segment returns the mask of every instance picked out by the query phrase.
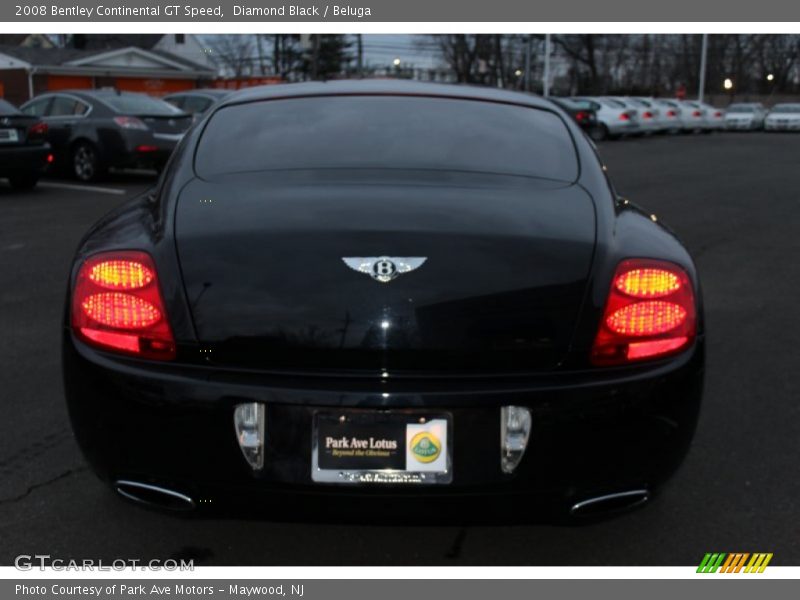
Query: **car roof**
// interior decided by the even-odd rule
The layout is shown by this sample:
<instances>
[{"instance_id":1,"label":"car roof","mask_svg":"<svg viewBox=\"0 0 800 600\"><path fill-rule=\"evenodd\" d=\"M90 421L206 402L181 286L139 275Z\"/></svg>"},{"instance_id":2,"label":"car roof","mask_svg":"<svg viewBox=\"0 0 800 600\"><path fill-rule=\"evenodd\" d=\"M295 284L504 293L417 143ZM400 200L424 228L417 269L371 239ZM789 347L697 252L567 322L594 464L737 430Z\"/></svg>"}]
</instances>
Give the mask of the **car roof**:
<instances>
[{"instance_id":1,"label":"car roof","mask_svg":"<svg viewBox=\"0 0 800 600\"><path fill-rule=\"evenodd\" d=\"M234 92L223 100L220 106L224 106L238 103L281 98L293 98L313 96L342 95L393 95L426 96L446 98L479 100L519 104L552 111L552 105L543 98L530 94L492 88L467 85L420 82L408 80L367 79L365 80L340 80L325 82L312 82L281 84L273 84L248 88Z\"/></svg>"}]
</instances>

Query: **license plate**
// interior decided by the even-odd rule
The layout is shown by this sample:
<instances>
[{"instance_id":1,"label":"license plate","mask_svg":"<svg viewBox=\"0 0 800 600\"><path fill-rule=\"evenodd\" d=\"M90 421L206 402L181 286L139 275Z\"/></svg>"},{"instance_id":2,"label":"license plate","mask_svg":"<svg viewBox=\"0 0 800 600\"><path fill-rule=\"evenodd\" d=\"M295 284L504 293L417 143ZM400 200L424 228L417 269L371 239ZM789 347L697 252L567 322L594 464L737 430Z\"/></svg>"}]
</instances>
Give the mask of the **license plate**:
<instances>
[{"instance_id":1,"label":"license plate","mask_svg":"<svg viewBox=\"0 0 800 600\"><path fill-rule=\"evenodd\" d=\"M452 419L450 414L395 411L345 411L336 413L319 412L314 415L312 438L312 478L315 482L353 484L449 484L452 480L451 444L452 440Z\"/></svg>"},{"instance_id":2,"label":"license plate","mask_svg":"<svg viewBox=\"0 0 800 600\"><path fill-rule=\"evenodd\" d=\"M18 134L16 129L0 129L0 143L13 143L18 142Z\"/></svg>"}]
</instances>

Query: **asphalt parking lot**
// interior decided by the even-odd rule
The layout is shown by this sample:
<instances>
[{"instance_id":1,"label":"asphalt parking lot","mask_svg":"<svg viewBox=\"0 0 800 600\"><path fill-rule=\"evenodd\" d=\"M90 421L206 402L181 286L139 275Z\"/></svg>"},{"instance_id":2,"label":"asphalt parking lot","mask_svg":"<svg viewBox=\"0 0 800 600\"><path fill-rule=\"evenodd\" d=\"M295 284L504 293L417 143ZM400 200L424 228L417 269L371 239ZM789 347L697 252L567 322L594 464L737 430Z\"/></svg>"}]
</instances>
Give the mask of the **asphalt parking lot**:
<instances>
[{"instance_id":1,"label":"asphalt parking lot","mask_svg":"<svg viewBox=\"0 0 800 600\"><path fill-rule=\"evenodd\" d=\"M644 509L601 523L579 527L540 526L409 526L280 523L267 520L187 519L147 511L119 500L88 472L71 434L62 395L59 358L60 324L68 265L73 251L86 228L103 213L152 184L152 178L139 175L115 176L95 187L50 180L29 194L15 192L0 182L0 398L0 564L11 564L17 554L47 554L61 558L193 558L196 565L697 565L705 552L773 552L773 565L800 565L800 479L797 475L800 458L800 312L797 307L800 273L800 135L721 133L709 135L645 138L603 143L599 148L620 193L658 216L679 234L696 258L703 282L707 316L708 364L704 405L695 443L687 461L658 499Z\"/></svg>"}]
</instances>

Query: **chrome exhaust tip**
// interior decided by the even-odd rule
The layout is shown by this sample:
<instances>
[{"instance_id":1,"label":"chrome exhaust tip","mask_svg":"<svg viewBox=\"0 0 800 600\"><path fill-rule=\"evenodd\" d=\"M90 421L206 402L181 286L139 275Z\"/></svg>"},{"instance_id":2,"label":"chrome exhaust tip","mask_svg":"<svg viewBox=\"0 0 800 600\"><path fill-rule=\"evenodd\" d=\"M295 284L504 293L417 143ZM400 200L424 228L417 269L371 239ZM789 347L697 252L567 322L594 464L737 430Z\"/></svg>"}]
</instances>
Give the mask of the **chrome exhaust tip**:
<instances>
[{"instance_id":1,"label":"chrome exhaust tip","mask_svg":"<svg viewBox=\"0 0 800 600\"><path fill-rule=\"evenodd\" d=\"M570 509L570 515L579 517L590 516L599 516L631 509L645 504L650 498L650 492L646 489L636 489L599 496L589 498L585 500L575 503Z\"/></svg>"},{"instance_id":2,"label":"chrome exhaust tip","mask_svg":"<svg viewBox=\"0 0 800 600\"><path fill-rule=\"evenodd\" d=\"M131 501L151 507L175 511L189 511L195 509L196 503L188 496L170 489L150 484L127 480L117 480L115 484L115 489L118 494Z\"/></svg>"}]
</instances>

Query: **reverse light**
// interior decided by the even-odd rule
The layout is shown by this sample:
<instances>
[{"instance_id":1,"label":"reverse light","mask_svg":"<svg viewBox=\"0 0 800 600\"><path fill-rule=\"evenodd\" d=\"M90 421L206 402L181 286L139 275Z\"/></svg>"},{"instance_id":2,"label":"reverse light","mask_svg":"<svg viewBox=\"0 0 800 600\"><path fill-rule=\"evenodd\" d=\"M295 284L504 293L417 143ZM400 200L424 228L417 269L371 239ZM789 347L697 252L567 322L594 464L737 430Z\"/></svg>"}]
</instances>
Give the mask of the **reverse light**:
<instances>
[{"instance_id":1,"label":"reverse light","mask_svg":"<svg viewBox=\"0 0 800 600\"><path fill-rule=\"evenodd\" d=\"M175 357L175 344L160 290L155 266L152 259L147 253L138 251L121 251L97 254L87 259L81 266L76 279L72 299L71 321L74 333L88 344L108 350L113 350L153 359L170 360Z\"/></svg>"},{"instance_id":2,"label":"reverse light","mask_svg":"<svg viewBox=\"0 0 800 600\"><path fill-rule=\"evenodd\" d=\"M265 406L257 402L236 405L234 412L234 424L237 440L241 450L248 464L255 470L262 469L264 462L264 444Z\"/></svg>"},{"instance_id":3,"label":"reverse light","mask_svg":"<svg viewBox=\"0 0 800 600\"><path fill-rule=\"evenodd\" d=\"M504 473L510 474L517 468L526 450L530 434L532 421L530 410L524 407L514 406L503 406L501 410L501 468Z\"/></svg>"},{"instance_id":4,"label":"reverse light","mask_svg":"<svg viewBox=\"0 0 800 600\"><path fill-rule=\"evenodd\" d=\"M122 129L147 130L148 128L146 124L140 119L136 117L126 116L118 116L113 118L114 122Z\"/></svg>"},{"instance_id":5,"label":"reverse light","mask_svg":"<svg viewBox=\"0 0 800 600\"><path fill-rule=\"evenodd\" d=\"M688 276L682 268L672 263L648 259L627 259L618 265L607 301L603 317L591 353L592 363L596 365L613 365L660 357L679 352L689 346L696 334L696 313L694 292Z\"/></svg>"}]
</instances>

